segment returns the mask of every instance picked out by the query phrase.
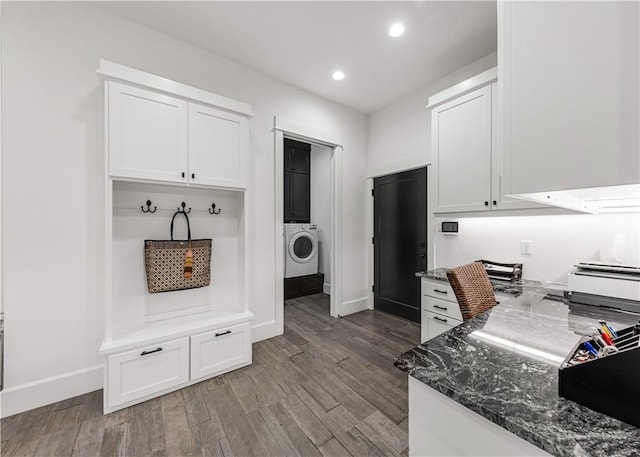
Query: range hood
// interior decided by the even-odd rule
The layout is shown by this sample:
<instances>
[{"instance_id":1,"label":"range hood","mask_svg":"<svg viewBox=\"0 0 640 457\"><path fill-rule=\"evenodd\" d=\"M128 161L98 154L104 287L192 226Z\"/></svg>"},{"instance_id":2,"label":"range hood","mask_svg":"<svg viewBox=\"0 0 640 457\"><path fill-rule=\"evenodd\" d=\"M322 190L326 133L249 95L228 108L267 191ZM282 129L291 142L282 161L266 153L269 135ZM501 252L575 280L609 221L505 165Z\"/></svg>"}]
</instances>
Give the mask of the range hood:
<instances>
[{"instance_id":1,"label":"range hood","mask_svg":"<svg viewBox=\"0 0 640 457\"><path fill-rule=\"evenodd\" d=\"M553 206L591 214L629 212L640 212L640 184L627 185L592 188L553 191L508 195L512 197Z\"/></svg>"}]
</instances>

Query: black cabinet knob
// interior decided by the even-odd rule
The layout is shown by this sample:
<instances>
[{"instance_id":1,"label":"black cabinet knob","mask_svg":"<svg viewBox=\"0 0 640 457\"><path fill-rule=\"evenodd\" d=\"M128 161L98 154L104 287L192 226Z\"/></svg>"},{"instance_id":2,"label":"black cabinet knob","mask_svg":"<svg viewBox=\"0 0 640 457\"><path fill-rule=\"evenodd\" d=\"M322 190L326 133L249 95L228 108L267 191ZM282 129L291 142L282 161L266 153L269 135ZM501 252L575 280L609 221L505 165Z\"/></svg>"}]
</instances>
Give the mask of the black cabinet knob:
<instances>
[{"instance_id":1,"label":"black cabinet knob","mask_svg":"<svg viewBox=\"0 0 640 457\"><path fill-rule=\"evenodd\" d=\"M493 200L493 204L494 206L497 205L497 201L495 200Z\"/></svg>"},{"instance_id":2,"label":"black cabinet knob","mask_svg":"<svg viewBox=\"0 0 640 457\"><path fill-rule=\"evenodd\" d=\"M485 201L484 204L485 206L489 206L489 202L487 201Z\"/></svg>"},{"instance_id":3,"label":"black cabinet knob","mask_svg":"<svg viewBox=\"0 0 640 457\"><path fill-rule=\"evenodd\" d=\"M195 179L195 173L192 173L191 176L192 179Z\"/></svg>"},{"instance_id":4,"label":"black cabinet knob","mask_svg":"<svg viewBox=\"0 0 640 457\"><path fill-rule=\"evenodd\" d=\"M185 172L182 172L181 175L183 179L185 176Z\"/></svg>"}]
</instances>

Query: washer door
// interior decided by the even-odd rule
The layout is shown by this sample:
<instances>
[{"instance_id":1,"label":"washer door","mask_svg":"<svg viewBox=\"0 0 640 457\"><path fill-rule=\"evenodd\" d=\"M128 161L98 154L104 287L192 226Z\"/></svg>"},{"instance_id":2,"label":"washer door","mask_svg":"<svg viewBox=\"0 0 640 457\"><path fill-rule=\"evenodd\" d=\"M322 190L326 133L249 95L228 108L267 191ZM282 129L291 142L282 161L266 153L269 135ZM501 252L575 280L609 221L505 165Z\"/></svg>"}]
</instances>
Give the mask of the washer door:
<instances>
[{"instance_id":1,"label":"washer door","mask_svg":"<svg viewBox=\"0 0 640 457\"><path fill-rule=\"evenodd\" d=\"M315 256L317 248L317 242L309 232L300 231L291 237L288 248L290 257L296 262L302 264L310 262Z\"/></svg>"}]
</instances>

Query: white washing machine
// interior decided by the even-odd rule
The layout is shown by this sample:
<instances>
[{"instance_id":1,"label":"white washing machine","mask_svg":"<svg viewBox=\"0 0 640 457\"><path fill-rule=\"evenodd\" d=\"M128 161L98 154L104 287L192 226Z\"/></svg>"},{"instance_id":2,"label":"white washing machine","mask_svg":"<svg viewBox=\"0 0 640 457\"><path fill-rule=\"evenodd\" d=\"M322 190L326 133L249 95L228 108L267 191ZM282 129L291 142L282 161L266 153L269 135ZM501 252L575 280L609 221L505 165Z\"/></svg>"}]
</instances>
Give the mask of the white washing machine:
<instances>
[{"instance_id":1,"label":"white washing machine","mask_svg":"<svg viewBox=\"0 0 640 457\"><path fill-rule=\"evenodd\" d=\"M284 224L285 230L285 278L295 277L315 274L318 273L318 247L317 226L312 224L288 223Z\"/></svg>"}]
</instances>

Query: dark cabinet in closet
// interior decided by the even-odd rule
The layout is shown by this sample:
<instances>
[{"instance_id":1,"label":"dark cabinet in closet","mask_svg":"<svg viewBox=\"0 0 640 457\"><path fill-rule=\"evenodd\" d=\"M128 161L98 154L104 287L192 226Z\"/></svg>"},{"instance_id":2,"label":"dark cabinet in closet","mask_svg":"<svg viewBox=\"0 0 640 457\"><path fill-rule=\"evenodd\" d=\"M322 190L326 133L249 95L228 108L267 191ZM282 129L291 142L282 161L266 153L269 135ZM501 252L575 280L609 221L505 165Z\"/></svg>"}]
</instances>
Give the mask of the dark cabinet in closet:
<instances>
[{"instance_id":1,"label":"dark cabinet in closet","mask_svg":"<svg viewBox=\"0 0 640 457\"><path fill-rule=\"evenodd\" d=\"M311 145L309 144L289 139L285 139L284 146L284 223L310 223L310 155Z\"/></svg>"},{"instance_id":2,"label":"dark cabinet in closet","mask_svg":"<svg viewBox=\"0 0 640 457\"><path fill-rule=\"evenodd\" d=\"M309 175L310 171L310 145L292 140L285 139L284 172L291 172L301 173Z\"/></svg>"}]
</instances>

